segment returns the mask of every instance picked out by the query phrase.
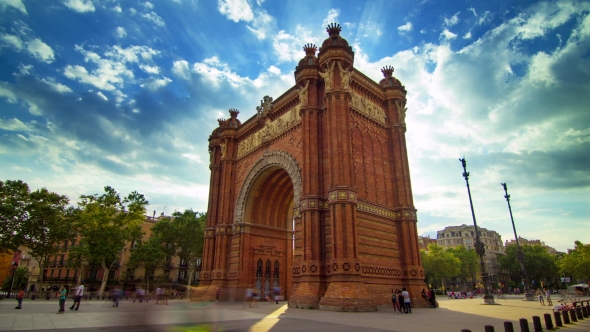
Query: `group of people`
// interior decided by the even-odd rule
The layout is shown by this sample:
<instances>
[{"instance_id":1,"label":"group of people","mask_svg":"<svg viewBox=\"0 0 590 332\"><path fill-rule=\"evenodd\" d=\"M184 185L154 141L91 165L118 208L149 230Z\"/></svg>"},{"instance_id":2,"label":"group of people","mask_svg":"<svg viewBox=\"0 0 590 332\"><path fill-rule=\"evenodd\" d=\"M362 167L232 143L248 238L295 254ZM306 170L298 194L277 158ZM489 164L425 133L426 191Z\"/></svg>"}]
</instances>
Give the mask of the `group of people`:
<instances>
[{"instance_id":1,"label":"group of people","mask_svg":"<svg viewBox=\"0 0 590 332\"><path fill-rule=\"evenodd\" d=\"M436 300L436 295L435 290L431 289L425 290L427 289L423 289L421 294L423 299L424 299L434 308L438 307L438 304Z\"/></svg>"},{"instance_id":2,"label":"group of people","mask_svg":"<svg viewBox=\"0 0 590 332\"><path fill-rule=\"evenodd\" d=\"M246 289L245 296L246 302L244 303L249 303L250 308L254 306L255 307L257 306L256 302L259 298L259 295L256 289L251 288L253 287L249 287ZM275 304L279 304L279 301L283 301L283 297L279 294L281 294L281 288L277 286L273 288L273 297L272 299L270 294L266 294L263 299L270 302L274 299ZM220 290L219 288L218 291Z\"/></svg>"},{"instance_id":3,"label":"group of people","mask_svg":"<svg viewBox=\"0 0 590 332\"><path fill-rule=\"evenodd\" d=\"M547 288L542 289L544 290L538 289L536 292L537 296L538 294L539 301L541 305L545 306L545 300L547 300L547 305L552 306L551 293Z\"/></svg>"},{"instance_id":4,"label":"group of people","mask_svg":"<svg viewBox=\"0 0 590 332\"><path fill-rule=\"evenodd\" d=\"M398 289L392 290L392 303L394 308L394 312L398 311L401 313L411 314L411 303L409 294L405 287L400 290Z\"/></svg>"}]
</instances>

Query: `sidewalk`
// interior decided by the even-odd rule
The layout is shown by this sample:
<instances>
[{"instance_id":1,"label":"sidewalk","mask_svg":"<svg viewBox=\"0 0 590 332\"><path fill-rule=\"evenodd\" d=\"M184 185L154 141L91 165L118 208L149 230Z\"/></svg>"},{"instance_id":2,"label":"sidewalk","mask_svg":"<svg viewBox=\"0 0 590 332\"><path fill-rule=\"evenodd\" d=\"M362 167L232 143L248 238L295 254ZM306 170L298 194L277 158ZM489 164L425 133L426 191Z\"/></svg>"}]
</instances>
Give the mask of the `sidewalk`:
<instances>
[{"instance_id":1,"label":"sidewalk","mask_svg":"<svg viewBox=\"0 0 590 332\"><path fill-rule=\"evenodd\" d=\"M518 318L526 318L532 331L532 315L543 317L543 313L551 313L551 308L547 306L543 307L537 302L528 302L515 298L499 301L500 305L483 305L481 299L450 300L442 298L438 300L441 308L435 309L414 308L412 314L404 314L394 313L392 307L380 307L378 312L356 313L334 312L288 308L284 302L279 305L260 301L257 308L244 307L242 303L222 302L202 303L179 300L170 301L170 305L156 305L154 300L147 303L133 303L129 301L121 301L119 308L112 308L112 302L104 301L83 301L79 312L67 310L65 314L56 314L58 307L57 301L24 301L22 310L15 310L16 301L8 301L4 300L0 302L0 330L14 330L33 331L40 330L99 331L111 330L128 331L174 331L173 327L192 327L205 324L224 331L413 331L450 331L458 332L462 329L469 329L473 331L483 331L486 324L495 326L496 331L504 331L503 322L508 320L513 322L516 331L520 330ZM562 328L564 332L590 331L590 319L586 319ZM72 304L68 300L66 307Z\"/></svg>"}]
</instances>

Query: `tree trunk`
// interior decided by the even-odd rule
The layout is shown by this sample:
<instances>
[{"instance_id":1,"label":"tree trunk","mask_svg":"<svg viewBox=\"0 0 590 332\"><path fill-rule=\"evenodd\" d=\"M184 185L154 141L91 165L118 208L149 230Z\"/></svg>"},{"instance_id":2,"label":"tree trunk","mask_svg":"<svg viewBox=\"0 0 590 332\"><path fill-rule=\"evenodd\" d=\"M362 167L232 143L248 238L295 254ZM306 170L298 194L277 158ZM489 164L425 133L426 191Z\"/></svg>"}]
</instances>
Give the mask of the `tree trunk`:
<instances>
[{"instance_id":1,"label":"tree trunk","mask_svg":"<svg viewBox=\"0 0 590 332\"><path fill-rule=\"evenodd\" d=\"M38 297L41 298L42 296L42 290L44 279L44 269L45 261L46 260L42 259L36 261L38 262L40 271L39 276L39 281L38 288L37 293L38 291Z\"/></svg>"},{"instance_id":2,"label":"tree trunk","mask_svg":"<svg viewBox=\"0 0 590 332\"><path fill-rule=\"evenodd\" d=\"M191 285L192 277L194 273L195 268L194 264L190 264L189 271L187 286L187 299L191 300L190 299Z\"/></svg>"},{"instance_id":3,"label":"tree trunk","mask_svg":"<svg viewBox=\"0 0 590 332\"><path fill-rule=\"evenodd\" d=\"M103 275L101 285L100 287L98 296L101 297L103 296L103 293L107 283L109 274L109 270L106 265L105 260L103 257L102 261Z\"/></svg>"},{"instance_id":4,"label":"tree trunk","mask_svg":"<svg viewBox=\"0 0 590 332\"><path fill-rule=\"evenodd\" d=\"M80 269L80 274L79 272L77 283L79 284L81 283L84 272L84 265L82 262Z\"/></svg>"}]
</instances>

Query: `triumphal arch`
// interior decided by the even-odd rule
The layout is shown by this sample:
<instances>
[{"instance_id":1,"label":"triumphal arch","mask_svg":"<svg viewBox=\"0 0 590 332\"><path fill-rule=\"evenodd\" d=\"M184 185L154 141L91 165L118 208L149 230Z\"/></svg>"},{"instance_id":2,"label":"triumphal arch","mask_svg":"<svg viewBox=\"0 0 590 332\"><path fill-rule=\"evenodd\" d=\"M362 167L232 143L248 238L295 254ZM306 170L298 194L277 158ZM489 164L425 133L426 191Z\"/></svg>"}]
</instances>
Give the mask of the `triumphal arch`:
<instances>
[{"instance_id":1,"label":"triumphal arch","mask_svg":"<svg viewBox=\"0 0 590 332\"><path fill-rule=\"evenodd\" d=\"M243 300L245 289L252 288L263 298L278 287L290 306L331 310L376 310L377 305L390 303L392 288L408 287L413 298L418 299L424 283L417 238L416 213L413 203L405 137L406 91L389 66L382 68L383 78L378 84L354 68L354 53L348 42L340 36L341 26L333 23L326 28L329 36L319 49L310 43L304 46L305 54L294 71L296 85L277 98L264 97L255 115L243 122L238 119L239 110L229 109L230 118L218 120L219 125L209 137L211 180L201 282L195 296L206 299Z\"/></svg>"}]
</instances>

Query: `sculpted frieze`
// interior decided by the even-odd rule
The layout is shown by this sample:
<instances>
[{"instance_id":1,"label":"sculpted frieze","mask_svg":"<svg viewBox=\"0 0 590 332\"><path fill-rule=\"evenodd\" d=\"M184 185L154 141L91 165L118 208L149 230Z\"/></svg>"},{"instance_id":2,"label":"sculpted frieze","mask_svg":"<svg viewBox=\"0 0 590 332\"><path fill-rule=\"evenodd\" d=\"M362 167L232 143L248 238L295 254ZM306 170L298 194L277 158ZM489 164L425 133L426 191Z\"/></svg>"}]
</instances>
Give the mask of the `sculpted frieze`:
<instances>
[{"instance_id":1,"label":"sculpted frieze","mask_svg":"<svg viewBox=\"0 0 590 332\"><path fill-rule=\"evenodd\" d=\"M382 124L385 124L385 113L383 109L378 105L374 103L366 98L361 96L355 92L352 92L351 95L350 107L351 107L373 119Z\"/></svg>"},{"instance_id":2,"label":"sculpted frieze","mask_svg":"<svg viewBox=\"0 0 590 332\"><path fill-rule=\"evenodd\" d=\"M300 121L299 110L299 104L288 112L273 121L269 118L267 118L263 129L253 134L238 144L238 159L257 147L265 141L270 139L278 135L296 124Z\"/></svg>"}]
</instances>

